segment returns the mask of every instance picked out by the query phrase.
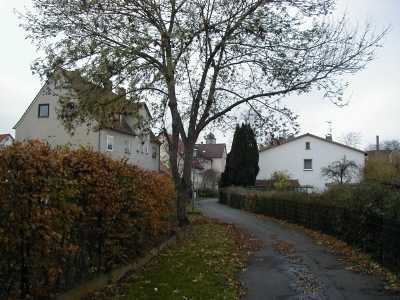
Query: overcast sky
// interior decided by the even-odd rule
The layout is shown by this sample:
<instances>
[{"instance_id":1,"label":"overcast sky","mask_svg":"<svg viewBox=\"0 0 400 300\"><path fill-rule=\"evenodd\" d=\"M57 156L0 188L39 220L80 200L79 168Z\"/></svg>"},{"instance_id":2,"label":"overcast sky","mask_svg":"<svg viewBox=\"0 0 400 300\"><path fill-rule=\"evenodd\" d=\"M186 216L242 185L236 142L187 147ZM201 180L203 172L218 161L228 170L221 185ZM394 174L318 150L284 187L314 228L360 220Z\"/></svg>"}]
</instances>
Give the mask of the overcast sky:
<instances>
[{"instance_id":1,"label":"overcast sky","mask_svg":"<svg viewBox=\"0 0 400 300\"><path fill-rule=\"evenodd\" d=\"M365 148L369 143L374 143L378 134L381 140L400 140L400 0L338 0L337 5L337 11L342 12L347 8L350 18L355 25L357 21L361 27L368 16L372 16L378 32L391 23L392 29L385 39L384 47L380 49L377 59L368 65L366 69L346 79L349 83L349 87L342 98L350 100L349 106L342 108L338 108L328 100L323 98L323 93L316 91L300 96L292 96L283 102L301 117L298 120L301 126L300 134L309 133L323 137L332 130L333 139L336 140L341 134L351 132L362 132L362 143L361 148ZM13 12L14 8L23 12L23 6L32 2L28 0L0 0L0 34L2 45L0 52L0 134L7 133L16 136L13 128L43 85L37 75L31 75L30 64L38 56L35 45L25 38L27 34L19 25L20 21ZM231 132L223 134L214 130L218 143L231 143L234 127Z\"/></svg>"}]
</instances>

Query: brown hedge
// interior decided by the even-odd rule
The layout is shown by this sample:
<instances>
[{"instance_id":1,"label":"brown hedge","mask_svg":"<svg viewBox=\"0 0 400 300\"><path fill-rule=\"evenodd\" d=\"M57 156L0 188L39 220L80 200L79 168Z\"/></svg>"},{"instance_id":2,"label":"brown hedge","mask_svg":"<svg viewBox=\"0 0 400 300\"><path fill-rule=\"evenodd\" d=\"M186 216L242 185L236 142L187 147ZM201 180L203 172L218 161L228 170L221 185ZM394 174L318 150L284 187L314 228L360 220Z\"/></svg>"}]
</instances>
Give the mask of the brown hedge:
<instances>
[{"instance_id":1,"label":"brown hedge","mask_svg":"<svg viewBox=\"0 0 400 300\"><path fill-rule=\"evenodd\" d=\"M113 160L108 155L85 148L74 150L63 147L52 148L38 141L27 141L0 148L0 297L23 298L33 297L37 299L53 297L62 290L113 268L132 261L137 257L147 253L174 225L173 218L175 211L174 200L175 196L174 187L170 179L156 172L145 171L122 160Z\"/></svg>"}]
</instances>

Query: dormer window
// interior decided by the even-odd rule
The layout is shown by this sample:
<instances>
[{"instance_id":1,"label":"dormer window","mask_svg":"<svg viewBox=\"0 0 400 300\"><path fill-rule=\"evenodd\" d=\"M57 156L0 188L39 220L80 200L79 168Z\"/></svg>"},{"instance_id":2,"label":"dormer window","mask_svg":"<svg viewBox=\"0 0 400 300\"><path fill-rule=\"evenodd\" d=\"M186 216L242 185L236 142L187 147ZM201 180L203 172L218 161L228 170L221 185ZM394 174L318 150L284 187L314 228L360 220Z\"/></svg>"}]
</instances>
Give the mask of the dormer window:
<instances>
[{"instance_id":1,"label":"dormer window","mask_svg":"<svg viewBox=\"0 0 400 300\"><path fill-rule=\"evenodd\" d=\"M310 150L310 142L306 142L305 144L305 148L306 150Z\"/></svg>"}]
</instances>

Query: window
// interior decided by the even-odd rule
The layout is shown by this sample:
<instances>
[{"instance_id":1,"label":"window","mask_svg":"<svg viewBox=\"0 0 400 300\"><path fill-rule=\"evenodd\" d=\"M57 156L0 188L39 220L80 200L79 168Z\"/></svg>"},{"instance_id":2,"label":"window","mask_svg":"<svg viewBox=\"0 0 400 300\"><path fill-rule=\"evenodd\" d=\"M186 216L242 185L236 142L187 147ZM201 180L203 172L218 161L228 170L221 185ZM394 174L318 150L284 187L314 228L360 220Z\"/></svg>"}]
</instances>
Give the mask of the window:
<instances>
[{"instance_id":1,"label":"window","mask_svg":"<svg viewBox=\"0 0 400 300\"><path fill-rule=\"evenodd\" d=\"M145 153L148 154L148 146L145 146Z\"/></svg>"},{"instance_id":2,"label":"window","mask_svg":"<svg viewBox=\"0 0 400 300\"><path fill-rule=\"evenodd\" d=\"M39 104L38 117L40 118L49 117L49 104Z\"/></svg>"},{"instance_id":3,"label":"window","mask_svg":"<svg viewBox=\"0 0 400 300\"><path fill-rule=\"evenodd\" d=\"M125 149L125 153L130 153L130 141L125 140L125 144L124 149Z\"/></svg>"},{"instance_id":4,"label":"window","mask_svg":"<svg viewBox=\"0 0 400 300\"><path fill-rule=\"evenodd\" d=\"M114 137L109 135L107 135L107 151L113 151L114 139Z\"/></svg>"},{"instance_id":5,"label":"window","mask_svg":"<svg viewBox=\"0 0 400 300\"><path fill-rule=\"evenodd\" d=\"M141 147L141 152L144 153L144 149L145 147L143 144Z\"/></svg>"},{"instance_id":6,"label":"window","mask_svg":"<svg viewBox=\"0 0 400 300\"><path fill-rule=\"evenodd\" d=\"M141 149L140 145L141 147L140 143L137 143L137 152L140 152L140 147Z\"/></svg>"},{"instance_id":7,"label":"window","mask_svg":"<svg viewBox=\"0 0 400 300\"><path fill-rule=\"evenodd\" d=\"M304 170L312 170L312 159L304 159Z\"/></svg>"},{"instance_id":8,"label":"window","mask_svg":"<svg viewBox=\"0 0 400 300\"><path fill-rule=\"evenodd\" d=\"M156 158L157 156L157 151L155 147L152 147L152 158Z\"/></svg>"},{"instance_id":9,"label":"window","mask_svg":"<svg viewBox=\"0 0 400 300\"><path fill-rule=\"evenodd\" d=\"M310 142L306 142L305 144L305 148L306 150L310 150Z\"/></svg>"}]
</instances>

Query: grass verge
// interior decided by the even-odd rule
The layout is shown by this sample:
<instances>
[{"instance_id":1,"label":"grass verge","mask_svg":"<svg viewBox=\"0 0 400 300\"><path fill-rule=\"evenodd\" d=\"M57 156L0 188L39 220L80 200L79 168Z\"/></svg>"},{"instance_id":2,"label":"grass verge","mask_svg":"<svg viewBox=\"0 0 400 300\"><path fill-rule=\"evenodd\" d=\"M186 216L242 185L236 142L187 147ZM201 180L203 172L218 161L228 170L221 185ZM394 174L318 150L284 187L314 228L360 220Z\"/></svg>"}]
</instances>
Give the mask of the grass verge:
<instances>
[{"instance_id":1,"label":"grass verge","mask_svg":"<svg viewBox=\"0 0 400 300\"><path fill-rule=\"evenodd\" d=\"M100 291L84 296L84 300L113 299L191 299L242 299L245 292L245 287L235 279L236 272L242 267L250 254L254 251L261 249L261 242L243 230L231 224L221 222L204 216L192 215L190 225L177 229L178 241L173 245L162 252L143 268L128 273L119 282Z\"/></svg>"}]
</instances>

